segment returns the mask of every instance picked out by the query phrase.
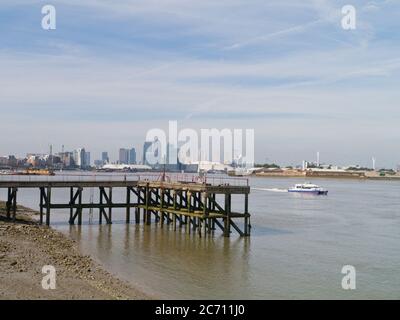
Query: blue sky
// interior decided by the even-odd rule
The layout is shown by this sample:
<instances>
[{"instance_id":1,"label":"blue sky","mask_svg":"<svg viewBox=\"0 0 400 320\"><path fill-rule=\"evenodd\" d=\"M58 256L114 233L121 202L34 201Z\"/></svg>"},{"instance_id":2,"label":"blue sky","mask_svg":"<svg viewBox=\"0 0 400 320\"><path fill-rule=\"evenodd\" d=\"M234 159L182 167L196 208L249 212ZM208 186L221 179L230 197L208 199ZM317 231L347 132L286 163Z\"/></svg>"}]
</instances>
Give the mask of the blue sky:
<instances>
[{"instance_id":1,"label":"blue sky","mask_svg":"<svg viewBox=\"0 0 400 320\"><path fill-rule=\"evenodd\" d=\"M274 161L286 164L300 163L302 159L313 160L318 150L323 162L370 165L372 155L377 159L377 165L393 167L400 162L399 96L400 64L400 1L325 1L197 0L85 1L67 0L49 1L3 0L0 5L0 106L2 132L13 132L13 136L4 134L0 140L0 154L35 152L45 152L51 142L57 150L63 144L69 149L84 146L98 159L102 150L108 150L115 158L119 147L141 146L147 130L157 127L166 128L169 120L178 120L179 128L255 128L257 162ZM41 27L41 7L46 4L55 5L57 12L57 30L45 32ZM341 7L351 3L357 10L357 30L346 31L341 28Z\"/></svg>"}]
</instances>

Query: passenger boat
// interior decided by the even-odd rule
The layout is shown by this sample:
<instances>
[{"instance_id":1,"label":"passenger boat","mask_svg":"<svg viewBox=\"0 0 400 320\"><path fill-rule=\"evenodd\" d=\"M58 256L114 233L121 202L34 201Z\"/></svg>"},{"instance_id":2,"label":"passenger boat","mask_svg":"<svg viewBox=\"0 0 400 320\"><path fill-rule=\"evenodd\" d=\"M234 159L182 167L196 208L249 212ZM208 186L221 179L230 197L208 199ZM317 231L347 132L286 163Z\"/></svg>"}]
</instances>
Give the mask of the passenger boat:
<instances>
[{"instance_id":1,"label":"passenger boat","mask_svg":"<svg viewBox=\"0 0 400 320\"><path fill-rule=\"evenodd\" d=\"M293 187L288 189L288 192L294 192L311 194L322 195L326 195L328 194L328 190L322 188L317 185L309 183L306 183L302 184L297 184Z\"/></svg>"}]
</instances>

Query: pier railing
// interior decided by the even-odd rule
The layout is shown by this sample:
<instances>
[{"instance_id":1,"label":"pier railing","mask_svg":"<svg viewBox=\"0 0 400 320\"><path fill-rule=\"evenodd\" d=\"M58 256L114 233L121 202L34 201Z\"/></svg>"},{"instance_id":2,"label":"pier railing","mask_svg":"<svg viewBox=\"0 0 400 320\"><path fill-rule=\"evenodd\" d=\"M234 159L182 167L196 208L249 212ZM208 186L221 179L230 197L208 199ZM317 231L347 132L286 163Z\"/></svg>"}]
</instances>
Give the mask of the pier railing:
<instances>
[{"instance_id":1,"label":"pier railing","mask_svg":"<svg viewBox=\"0 0 400 320\"><path fill-rule=\"evenodd\" d=\"M0 175L0 181L17 182L129 182L148 181L153 182L158 181L207 184L214 186L249 186L248 178L241 178L221 176L199 176L192 174L166 173L164 177L162 173L145 173L143 174L65 174L57 174L53 176L18 175Z\"/></svg>"}]
</instances>

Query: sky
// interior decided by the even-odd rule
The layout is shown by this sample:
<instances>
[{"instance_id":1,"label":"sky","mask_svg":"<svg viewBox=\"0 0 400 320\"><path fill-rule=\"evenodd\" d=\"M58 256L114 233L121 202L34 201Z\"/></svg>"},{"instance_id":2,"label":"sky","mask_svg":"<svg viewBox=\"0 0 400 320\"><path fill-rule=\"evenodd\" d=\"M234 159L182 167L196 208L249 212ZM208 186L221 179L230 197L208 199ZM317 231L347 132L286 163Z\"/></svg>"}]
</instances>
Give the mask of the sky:
<instances>
[{"instance_id":1,"label":"sky","mask_svg":"<svg viewBox=\"0 0 400 320\"><path fill-rule=\"evenodd\" d=\"M177 120L179 129L226 128L255 129L255 162L275 162L288 165L299 164L303 159L314 161L319 150L321 162L345 165L359 164L371 166L374 156L378 167L394 167L400 163L400 89L400 0L365 1L291 0L112 0L37 0L1 0L0 5L0 155L15 154L22 157L29 152L48 152L50 143L57 152L63 144L68 151L83 146L92 153L92 160L100 158L101 151L107 151L115 161L120 147L136 147L140 153L147 131L153 128L167 129L169 120ZM46 3L56 7L56 30L43 30L41 9ZM356 8L356 30L343 30L341 23L343 6L350 4Z\"/></svg>"}]
</instances>

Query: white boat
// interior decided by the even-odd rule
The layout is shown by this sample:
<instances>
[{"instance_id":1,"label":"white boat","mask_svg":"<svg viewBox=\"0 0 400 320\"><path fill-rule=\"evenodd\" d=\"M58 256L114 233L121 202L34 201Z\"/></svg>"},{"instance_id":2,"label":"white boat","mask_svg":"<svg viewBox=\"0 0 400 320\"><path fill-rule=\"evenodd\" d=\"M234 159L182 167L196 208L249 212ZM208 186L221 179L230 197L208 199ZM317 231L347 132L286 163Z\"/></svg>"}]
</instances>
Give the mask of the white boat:
<instances>
[{"instance_id":1,"label":"white boat","mask_svg":"<svg viewBox=\"0 0 400 320\"><path fill-rule=\"evenodd\" d=\"M288 189L288 192L294 192L311 194L322 195L327 195L328 191L328 190L322 188L317 185L309 183L306 183L302 184L297 184L293 187Z\"/></svg>"}]
</instances>

